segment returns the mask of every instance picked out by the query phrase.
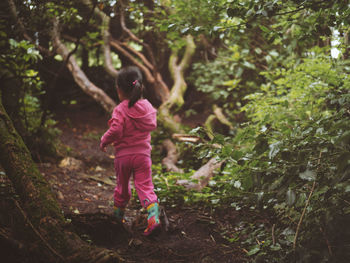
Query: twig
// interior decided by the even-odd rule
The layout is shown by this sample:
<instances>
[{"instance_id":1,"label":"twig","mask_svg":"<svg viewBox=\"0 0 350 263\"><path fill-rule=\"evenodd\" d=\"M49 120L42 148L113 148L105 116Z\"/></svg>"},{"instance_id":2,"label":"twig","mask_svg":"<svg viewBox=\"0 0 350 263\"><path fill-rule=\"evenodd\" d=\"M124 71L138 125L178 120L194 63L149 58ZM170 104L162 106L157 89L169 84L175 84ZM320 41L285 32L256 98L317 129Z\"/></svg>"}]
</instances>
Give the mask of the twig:
<instances>
[{"instance_id":1,"label":"twig","mask_svg":"<svg viewBox=\"0 0 350 263\"><path fill-rule=\"evenodd\" d=\"M275 224L273 224L272 229L272 242L274 246L276 242L275 241L275 237L274 233L275 229Z\"/></svg>"},{"instance_id":2,"label":"twig","mask_svg":"<svg viewBox=\"0 0 350 263\"><path fill-rule=\"evenodd\" d=\"M6 229L0 228L0 237L1 237L13 247L14 247L19 250L23 249L24 247L24 245L20 242L19 241L14 239L11 235Z\"/></svg>"},{"instance_id":3,"label":"twig","mask_svg":"<svg viewBox=\"0 0 350 263\"><path fill-rule=\"evenodd\" d=\"M18 200L13 199L16 206L18 208L25 220L27 222L34 232L43 242L52 253L56 256L63 262L65 262L65 260L63 256L61 255L53 248L51 246L45 239L38 231L33 225L17 201Z\"/></svg>"},{"instance_id":4,"label":"twig","mask_svg":"<svg viewBox=\"0 0 350 263\"><path fill-rule=\"evenodd\" d=\"M350 205L350 202L342 198L339 197L337 198L343 201L349 205Z\"/></svg>"},{"instance_id":5,"label":"twig","mask_svg":"<svg viewBox=\"0 0 350 263\"><path fill-rule=\"evenodd\" d=\"M169 228L169 221L165 211L164 207L161 207L161 213L162 213L164 217L165 231L167 232Z\"/></svg>"},{"instance_id":6,"label":"twig","mask_svg":"<svg viewBox=\"0 0 350 263\"><path fill-rule=\"evenodd\" d=\"M326 236L321 226L320 229L320 230L323 235L324 238L327 245L329 254L332 256L333 252L332 254L332 251L329 241Z\"/></svg>"},{"instance_id":7,"label":"twig","mask_svg":"<svg viewBox=\"0 0 350 263\"><path fill-rule=\"evenodd\" d=\"M298 223L296 231L293 242L293 248L295 251L296 245L296 244L300 228L308 206L316 185L316 179L313 183L312 187L307 200L305 204L304 208ZM321 150L319 155L318 162L318 166L320 163L320 161L322 154Z\"/></svg>"},{"instance_id":8,"label":"twig","mask_svg":"<svg viewBox=\"0 0 350 263\"><path fill-rule=\"evenodd\" d=\"M297 248L296 247L296 243L298 235L301 225L302 222L307 208L308 206L312 195L316 184L316 181L314 181L308 198L305 205L301 216L298 223L294 239L293 244L293 249Z\"/></svg>"}]
</instances>

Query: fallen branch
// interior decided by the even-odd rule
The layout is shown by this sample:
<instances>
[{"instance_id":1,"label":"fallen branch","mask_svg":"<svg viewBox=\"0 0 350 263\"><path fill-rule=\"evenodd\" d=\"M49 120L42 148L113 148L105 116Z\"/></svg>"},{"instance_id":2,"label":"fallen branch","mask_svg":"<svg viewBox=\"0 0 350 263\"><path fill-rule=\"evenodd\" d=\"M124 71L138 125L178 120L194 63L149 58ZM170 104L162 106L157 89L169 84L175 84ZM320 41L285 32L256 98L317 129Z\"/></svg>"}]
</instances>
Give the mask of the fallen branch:
<instances>
[{"instance_id":1,"label":"fallen branch","mask_svg":"<svg viewBox=\"0 0 350 263\"><path fill-rule=\"evenodd\" d=\"M188 189L194 189L199 191L203 189L208 183L209 182L211 177L213 177L216 170L220 168L223 162L224 161L218 161L215 157L211 159L191 176L189 180L179 180L178 179L177 184L185 186ZM193 180L198 180L198 183L190 182Z\"/></svg>"},{"instance_id":2,"label":"fallen branch","mask_svg":"<svg viewBox=\"0 0 350 263\"><path fill-rule=\"evenodd\" d=\"M201 139L200 137L186 134L178 134L176 133L172 135L172 138L182 142L189 142L196 143L200 141Z\"/></svg>"},{"instance_id":3,"label":"fallen branch","mask_svg":"<svg viewBox=\"0 0 350 263\"><path fill-rule=\"evenodd\" d=\"M183 170L177 167L176 164L178 160L178 155L177 150L175 145L170 139L166 139L163 143L163 148L166 150L167 154L167 155L164 159L163 157L162 163L166 168L167 171L175 172L179 173L183 173Z\"/></svg>"}]
</instances>

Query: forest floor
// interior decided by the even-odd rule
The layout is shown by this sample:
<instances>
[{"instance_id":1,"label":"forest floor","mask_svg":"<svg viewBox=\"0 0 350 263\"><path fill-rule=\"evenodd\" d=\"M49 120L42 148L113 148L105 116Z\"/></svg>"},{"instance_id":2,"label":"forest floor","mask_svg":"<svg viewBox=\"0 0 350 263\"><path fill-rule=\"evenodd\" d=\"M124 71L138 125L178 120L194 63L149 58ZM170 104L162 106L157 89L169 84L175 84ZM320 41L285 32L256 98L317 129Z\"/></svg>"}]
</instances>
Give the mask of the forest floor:
<instances>
[{"instance_id":1,"label":"forest floor","mask_svg":"<svg viewBox=\"0 0 350 263\"><path fill-rule=\"evenodd\" d=\"M161 219L162 223L161 233L153 237L144 237L142 233L146 226L146 214L135 197L130 201L126 211L126 223L122 226L115 221L112 215L113 197L115 182L115 177L113 165L113 153L111 147L105 154L99 150L99 139L107 127L107 117L96 112L78 112L70 111L58 114L58 127L62 132L60 139L68 153L69 157L60 162L43 162L39 164L39 168L49 183L59 202L66 218L71 221L73 226L83 239L97 246L115 250L128 262L246 262L246 251L234 243L230 243L223 237L222 232L229 231L231 236L235 236L235 232L240 215L234 209L221 211L208 211L201 207L173 207L161 204L163 211Z\"/></svg>"}]
</instances>

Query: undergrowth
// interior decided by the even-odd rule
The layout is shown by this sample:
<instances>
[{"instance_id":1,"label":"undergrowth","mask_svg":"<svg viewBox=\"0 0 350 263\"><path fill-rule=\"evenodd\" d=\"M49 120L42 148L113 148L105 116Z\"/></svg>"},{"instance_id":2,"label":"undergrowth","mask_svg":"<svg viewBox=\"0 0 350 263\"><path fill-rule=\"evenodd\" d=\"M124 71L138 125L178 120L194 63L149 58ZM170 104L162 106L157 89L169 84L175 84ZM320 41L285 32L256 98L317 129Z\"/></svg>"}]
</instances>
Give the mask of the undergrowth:
<instances>
[{"instance_id":1,"label":"undergrowth","mask_svg":"<svg viewBox=\"0 0 350 263\"><path fill-rule=\"evenodd\" d=\"M237 243L246 250L251 262L346 262L350 257L350 229L348 225L350 221L350 85L348 62L337 63L322 55L312 55L298 65L289 65L289 70L284 69L263 73L267 81L257 92L246 97L249 102L242 108L250 120L237 129L235 137L216 134L212 141L192 146L194 151L203 161L214 156L219 160L224 160L224 165L201 192L189 191L176 183L180 179L188 179L194 172L190 170L183 174L163 173L160 166L154 165L154 182L161 201L171 206L200 203L212 208L227 207L237 210L253 211L257 214L267 215L267 220L259 223L252 218L243 217L239 223L237 237L229 240ZM199 136L203 130L197 127L194 131Z\"/></svg>"}]
</instances>

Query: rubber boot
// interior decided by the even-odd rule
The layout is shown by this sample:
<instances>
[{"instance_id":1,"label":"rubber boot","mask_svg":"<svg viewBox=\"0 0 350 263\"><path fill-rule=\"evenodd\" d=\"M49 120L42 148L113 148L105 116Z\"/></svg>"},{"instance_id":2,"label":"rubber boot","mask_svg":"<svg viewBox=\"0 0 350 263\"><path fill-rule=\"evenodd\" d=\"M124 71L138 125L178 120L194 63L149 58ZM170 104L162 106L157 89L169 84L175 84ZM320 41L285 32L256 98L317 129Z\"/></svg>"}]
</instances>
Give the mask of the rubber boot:
<instances>
[{"instance_id":1,"label":"rubber boot","mask_svg":"<svg viewBox=\"0 0 350 263\"><path fill-rule=\"evenodd\" d=\"M159 211L159 204L157 203L151 203L147 208L148 215L147 222L148 220L148 225L146 229L144 231L144 235L147 236L148 236L157 232L160 230L160 226Z\"/></svg>"},{"instance_id":2,"label":"rubber boot","mask_svg":"<svg viewBox=\"0 0 350 263\"><path fill-rule=\"evenodd\" d=\"M124 216L125 208L121 208L114 206L113 216L114 214L114 216L117 220L118 221L122 223L126 222L125 221Z\"/></svg>"}]
</instances>

